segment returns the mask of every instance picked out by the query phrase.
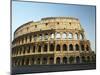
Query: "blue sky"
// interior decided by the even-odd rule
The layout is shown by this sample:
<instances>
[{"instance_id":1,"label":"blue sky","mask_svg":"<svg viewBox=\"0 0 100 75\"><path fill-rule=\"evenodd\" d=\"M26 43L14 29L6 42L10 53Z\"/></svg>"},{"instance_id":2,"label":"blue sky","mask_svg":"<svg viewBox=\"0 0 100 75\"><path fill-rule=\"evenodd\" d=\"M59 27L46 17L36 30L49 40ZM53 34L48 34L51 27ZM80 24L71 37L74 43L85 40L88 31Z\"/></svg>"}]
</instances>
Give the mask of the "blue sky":
<instances>
[{"instance_id":1,"label":"blue sky","mask_svg":"<svg viewBox=\"0 0 100 75\"><path fill-rule=\"evenodd\" d=\"M76 5L62 4L58 4L44 3L28 2L13 1L12 4L12 37L13 35L13 34L16 29L17 28L23 24L29 21L38 21L42 19L40 18L48 17L63 16L70 16L75 17L79 19L81 24L84 29L86 33L86 38L90 40L92 49L93 50L95 51L95 26L96 22L95 24L96 20L95 22L96 16L95 18L96 10L95 6L80 5Z\"/></svg>"}]
</instances>

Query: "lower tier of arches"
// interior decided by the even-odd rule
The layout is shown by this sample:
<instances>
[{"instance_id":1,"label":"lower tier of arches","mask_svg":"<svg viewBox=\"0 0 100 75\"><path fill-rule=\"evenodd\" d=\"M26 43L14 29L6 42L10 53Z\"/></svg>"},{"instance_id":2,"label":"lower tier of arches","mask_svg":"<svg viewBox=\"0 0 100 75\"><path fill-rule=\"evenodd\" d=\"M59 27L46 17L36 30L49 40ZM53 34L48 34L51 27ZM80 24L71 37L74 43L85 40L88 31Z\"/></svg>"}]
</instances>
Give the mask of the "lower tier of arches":
<instances>
[{"instance_id":1,"label":"lower tier of arches","mask_svg":"<svg viewBox=\"0 0 100 75\"><path fill-rule=\"evenodd\" d=\"M35 65L41 65L54 64L73 64L86 63L91 63L95 62L95 56L62 56L64 57L60 56L50 56L46 55L48 56L37 56L23 57L13 57L12 60L12 66L22 66Z\"/></svg>"}]
</instances>

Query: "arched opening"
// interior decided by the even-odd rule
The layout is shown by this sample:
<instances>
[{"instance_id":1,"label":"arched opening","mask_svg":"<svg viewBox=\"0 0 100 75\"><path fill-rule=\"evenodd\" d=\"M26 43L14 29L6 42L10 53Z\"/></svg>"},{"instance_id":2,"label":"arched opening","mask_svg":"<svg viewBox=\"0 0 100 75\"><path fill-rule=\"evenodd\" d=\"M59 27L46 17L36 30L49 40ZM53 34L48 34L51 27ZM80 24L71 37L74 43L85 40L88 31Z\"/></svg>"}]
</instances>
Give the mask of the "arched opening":
<instances>
[{"instance_id":1,"label":"arched opening","mask_svg":"<svg viewBox=\"0 0 100 75\"><path fill-rule=\"evenodd\" d=\"M51 37L49 38L53 39L54 37L54 33L51 33Z\"/></svg>"},{"instance_id":2,"label":"arched opening","mask_svg":"<svg viewBox=\"0 0 100 75\"><path fill-rule=\"evenodd\" d=\"M96 60L95 56L92 56L92 62L96 62Z\"/></svg>"},{"instance_id":3,"label":"arched opening","mask_svg":"<svg viewBox=\"0 0 100 75\"><path fill-rule=\"evenodd\" d=\"M63 46L63 51L67 51L67 45L65 43Z\"/></svg>"},{"instance_id":4,"label":"arched opening","mask_svg":"<svg viewBox=\"0 0 100 75\"><path fill-rule=\"evenodd\" d=\"M47 64L47 58L43 58L42 64Z\"/></svg>"},{"instance_id":5,"label":"arched opening","mask_svg":"<svg viewBox=\"0 0 100 75\"><path fill-rule=\"evenodd\" d=\"M34 61L35 61L33 57L31 63L32 61L32 65L34 65Z\"/></svg>"},{"instance_id":6,"label":"arched opening","mask_svg":"<svg viewBox=\"0 0 100 75\"><path fill-rule=\"evenodd\" d=\"M30 46L28 46L27 49L27 53L30 53Z\"/></svg>"},{"instance_id":7,"label":"arched opening","mask_svg":"<svg viewBox=\"0 0 100 75\"><path fill-rule=\"evenodd\" d=\"M68 37L69 40L72 39L73 36L71 32L70 34L69 32Z\"/></svg>"},{"instance_id":8,"label":"arched opening","mask_svg":"<svg viewBox=\"0 0 100 75\"><path fill-rule=\"evenodd\" d=\"M60 46L59 43L56 47L56 51L60 51Z\"/></svg>"},{"instance_id":9,"label":"arched opening","mask_svg":"<svg viewBox=\"0 0 100 75\"><path fill-rule=\"evenodd\" d=\"M52 57L48 60L50 60L49 64L54 64L54 58Z\"/></svg>"},{"instance_id":10,"label":"arched opening","mask_svg":"<svg viewBox=\"0 0 100 75\"><path fill-rule=\"evenodd\" d=\"M78 55L76 58L76 63L80 63L80 57Z\"/></svg>"},{"instance_id":11,"label":"arched opening","mask_svg":"<svg viewBox=\"0 0 100 75\"><path fill-rule=\"evenodd\" d=\"M26 61L26 65L29 65L29 59L28 58L24 61Z\"/></svg>"},{"instance_id":12,"label":"arched opening","mask_svg":"<svg viewBox=\"0 0 100 75\"><path fill-rule=\"evenodd\" d=\"M24 39L22 37L22 45L24 43Z\"/></svg>"},{"instance_id":13,"label":"arched opening","mask_svg":"<svg viewBox=\"0 0 100 75\"><path fill-rule=\"evenodd\" d=\"M69 46L69 50L72 51L73 51L73 45L71 43Z\"/></svg>"},{"instance_id":14,"label":"arched opening","mask_svg":"<svg viewBox=\"0 0 100 75\"><path fill-rule=\"evenodd\" d=\"M86 61L85 57L83 55L82 57L82 63L85 63Z\"/></svg>"},{"instance_id":15,"label":"arched opening","mask_svg":"<svg viewBox=\"0 0 100 75\"><path fill-rule=\"evenodd\" d=\"M79 45L77 44L76 43L75 48L78 52L79 48Z\"/></svg>"},{"instance_id":16,"label":"arched opening","mask_svg":"<svg viewBox=\"0 0 100 75\"><path fill-rule=\"evenodd\" d=\"M40 34L39 37L40 40L42 40L42 34Z\"/></svg>"},{"instance_id":17,"label":"arched opening","mask_svg":"<svg viewBox=\"0 0 100 75\"><path fill-rule=\"evenodd\" d=\"M67 64L67 57L63 57L63 64Z\"/></svg>"},{"instance_id":18,"label":"arched opening","mask_svg":"<svg viewBox=\"0 0 100 75\"><path fill-rule=\"evenodd\" d=\"M25 40L27 44L27 37L25 37Z\"/></svg>"},{"instance_id":19,"label":"arched opening","mask_svg":"<svg viewBox=\"0 0 100 75\"><path fill-rule=\"evenodd\" d=\"M22 59L22 67L24 64L24 59Z\"/></svg>"},{"instance_id":20,"label":"arched opening","mask_svg":"<svg viewBox=\"0 0 100 75\"><path fill-rule=\"evenodd\" d=\"M38 52L41 52L41 46L38 47Z\"/></svg>"},{"instance_id":21,"label":"arched opening","mask_svg":"<svg viewBox=\"0 0 100 75\"><path fill-rule=\"evenodd\" d=\"M20 60L18 60L18 66L20 66Z\"/></svg>"},{"instance_id":22,"label":"arched opening","mask_svg":"<svg viewBox=\"0 0 100 75\"><path fill-rule=\"evenodd\" d=\"M15 66L17 66L17 62L18 60L16 58L15 62Z\"/></svg>"},{"instance_id":23,"label":"arched opening","mask_svg":"<svg viewBox=\"0 0 100 75\"><path fill-rule=\"evenodd\" d=\"M31 43L32 40L32 36L30 34L29 39Z\"/></svg>"},{"instance_id":24,"label":"arched opening","mask_svg":"<svg viewBox=\"0 0 100 75\"><path fill-rule=\"evenodd\" d=\"M56 35L56 39L60 39L61 37L60 33L57 33Z\"/></svg>"},{"instance_id":25,"label":"arched opening","mask_svg":"<svg viewBox=\"0 0 100 75\"><path fill-rule=\"evenodd\" d=\"M89 50L89 46L87 44L86 49L88 52Z\"/></svg>"},{"instance_id":26,"label":"arched opening","mask_svg":"<svg viewBox=\"0 0 100 75\"><path fill-rule=\"evenodd\" d=\"M62 39L66 39L67 37L66 33L63 33L62 35Z\"/></svg>"},{"instance_id":27,"label":"arched opening","mask_svg":"<svg viewBox=\"0 0 100 75\"><path fill-rule=\"evenodd\" d=\"M50 51L54 51L54 45L52 44L50 44Z\"/></svg>"},{"instance_id":28,"label":"arched opening","mask_svg":"<svg viewBox=\"0 0 100 75\"><path fill-rule=\"evenodd\" d=\"M44 48L44 52L47 52L47 45L45 43Z\"/></svg>"},{"instance_id":29,"label":"arched opening","mask_svg":"<svg viewBox=\"0 0 100 75\"><path fill-rule=\"evenodd\" d=\"M48 34L46 32L44 39L45 37L45 40L48 40Z\"/></svg>"},{"instance_id":30,"label":"arched opening","mask_svg":"<svg viewBox=\"0 0 100 75\"><path fill-rule=\"evenodd\" d=\"M69 60L70 64L74 63L74 57L72 55L70 58L69 56Z\"/></svg>"},{"instance_id":31,"label":"arched opening","mask_svg":"<svg viewBox=\"0 0 100 75\"><path fill-rule=\"evenodd\" d=\"M35 46L33 46L33 54L35 51Z\"/></svg>"},{"instance_id":32,"label":"arched opening","mask_svg":"<svg viewBox=\"0 0 100 75\"><path fill-rule=\"evenodd\" d=\"M79 34L75 33L75 38L74 36L75 40L78 40L78 35Z\"/></svg>"},{"instance_id":33,"label":"arched opening","mask_svg":"<svg viewBox=\"0 0 100 75\"><path fill-rule=\"evenodd\" d=\"M38 40L37 39L37 35L34 35L34 41Z\"/></svg>"},{"instance_id":34,"label":"arched opening","mask_svg":"<svg viewBox=\"0 0 100 75\"><path fill-rule=\"evenodd\" d=\"M84 45L81 45L81 48L83 52L84 50Z\"/></svg>"},{"instance_id":35,"label":"arched opening","mask_svg":"<svg viewBox=\"0 0 100 75\"><path fill-rule=\"evenodd\" d=\"M21 46L19 49L21 55L22 50Z\"/></svg>"},{"instance_id":36,"label":"arched opening","mask_svg":"<svg viewBox=\"0 0 100 75\"><path fill-rule=\"evenodd\" d=\"M40 58L37 58L37 64L40 64Z\"/></svg>"},{"instance_id":37,"label":"arched opening","mask_svg":"<svg viewBox=\"0 0 100 75\"><path fill-rule=\"evenodd\" d=\"M91 62L90 61L90 57L88 55L87 57L87 63Z\"/></svg>"},{"instance_id":38,"label":"arched opening","mask_svg":"<svg viewBox=\"0 0 100 75\"><path fill-rule=\"evenodd\" d=\"M84 38L82 32L80 35L80 40L83 40Z\"/></svg>"},{"instance_id":39,"label":"arched opening","mask_svg":"<svg viewBox=\"0 0 100 75\"><path fill-rule=\"evenodd\" d=\"M26 47L24 46L23 54L25 54Z\"/></svg>"},{"instance_id":40,"label":"arched opening","mask_svg":"<svg viewBox=\"0 0 100 75\"><path fill-rule=\"evenodd\" d=\"M56 60L56 64L60 64L60 57L57 57Z\"/></svg>"}]
</instances>

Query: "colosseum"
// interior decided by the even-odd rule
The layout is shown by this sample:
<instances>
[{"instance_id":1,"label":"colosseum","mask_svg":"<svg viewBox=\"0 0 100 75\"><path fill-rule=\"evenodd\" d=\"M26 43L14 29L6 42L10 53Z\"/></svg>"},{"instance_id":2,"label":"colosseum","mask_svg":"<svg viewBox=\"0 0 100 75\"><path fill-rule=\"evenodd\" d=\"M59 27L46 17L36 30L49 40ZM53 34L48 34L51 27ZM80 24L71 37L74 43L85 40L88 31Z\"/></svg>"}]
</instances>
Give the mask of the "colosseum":
<instances>
[{"instance_id":1,"label":"colosseum","mask_svg":"<svg viewBox=\"0 0 100 75\"><path fill-rule=\"evenodd\" d=\"M85 36L85 32L78 18L70 17L45 17L47 18L43 18L39 21L35 21L37 22L31 21L26 23L17 28L15 32L14 33L14 38L12 42L12 66L14 67L19 66L23 66L40 65L57 64L71 64L90 63L94 63L95 61L95 54L93 50L91 49L90 42Z\"/></svg>"}]
</instances>

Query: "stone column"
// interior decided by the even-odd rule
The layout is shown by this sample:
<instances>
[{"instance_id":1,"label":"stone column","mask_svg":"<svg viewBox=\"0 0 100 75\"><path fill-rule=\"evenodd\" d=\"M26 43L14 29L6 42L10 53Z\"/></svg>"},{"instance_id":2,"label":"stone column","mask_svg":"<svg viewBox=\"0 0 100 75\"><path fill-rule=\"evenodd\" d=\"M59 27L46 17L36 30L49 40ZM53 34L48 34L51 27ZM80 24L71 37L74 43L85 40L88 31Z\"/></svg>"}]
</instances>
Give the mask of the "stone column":
<instances>
[{"instance_id":1,"label":"stone column","mask_svg":"<svg viewBox=\"0 0 100 75\"><path fill-rule=\"evenodd\" d=\"M80 40L80 33L78 33L78 40Z\"/></svg>"},{"instance_id":2,"label":"stone column","mask_svg":"<svg viewBox=\"0 0 100 75\"><path fill-rule=\"evenodd\" d=\"M50 50L49 51L50 47L50 43L48 42L47 48L48 46L47 51L48 53Z\"/></svg>"},{"instance_id":3,"label":"stone column","mask_svg":"<svg viewBox=\"0 0 100 75\"><path fill-rule=\"evenodd\" d=\"M47 57L47 64L49 64L49 57Z\"/></svg>"},{"instance_id":4,"label":"stone column","mask_svg":"<svg viewBox=\"0 0 100 75\"><path fill-rule=\"evenodd\" d=\"M74 56L74 63L76 63L76 56Z\"/></svg>"},{"instance_id":5,"label":"stone column","mask_svg":"<svg viewBox=\"0 0 100 75\"><path fill-rule=\"evenodd\" d=\"M34 64L36 64L36 57L34 57Z\"/></svg>"},{"instance_id":6,"label":"stone column","mask_svg":"<svg viewBox=\"0 0 100 75\"><path fill-rule=\"evenodd\" d=\"M23 44L25 44L26 43L25 38L24 36L23 40Z\"/></svg>"},{"instance_id":7,"label":"stone column","mask_svg":"<svg viewBox=\"0 0 100 75\"><path fill-rule=\"evenodd\" d=\"M36 50L38 50L37 45L36 43L35 46L35 53L39 52Z\"/></svg>"},{"instance_id":8,"label":"stone column","mask_svg":"<svg viewBox=\"0 0 100 75\"><path fill-rule=\"evenodd\" d=\"M69 42L67 45L67 51L69 51Z\"/></svg>"},{"instance_id":9,"label":"stone column","mask_svg":"<svg viewBox=\"0 0 100 75\"><path fill-rule=\"evenodd\" d=\"M40 65L42 65L42 57L40 57Z\"/></svg>"},{"instance_id":10,"label":"stone column","mask_svg":"<svg viewBox=\"0 0 100 75\"><path fill-rule=\"evenodd\" d=\"M72 34L72 40L74 40L74 38L75 34L73 32Z\"/></svg>"},{"instance_id":11,"label":"stone column","mask_svg":"<svg viewBox=\"0 0 100 75\"><path fill-rule=\"evenodd\" d=\"M82 63L82 59L83 58L79 57L80 59L80 63Z\"/></svg>"},{"instance_id":12,"label":"stone column","mask_svg":"<svg viewBox=\"0 0 100 75\"><path fill-rule=\"evenodd\" d=\"M34 36L32 34L32 44L34 41Z\"/></svg>"},{"instance_id":13,"label":"stone column","mask_svg":"<svg viewBox=\"0 0 100 75\"><path fill-rule=\"evenodd\" d=\"M54 54L54 64L56 64L56 56Z\"/></svg>"},{"instance_id":14,"label":"stone column","mask_svg":"<svg viewBox=\"0 0 100 75\"><path fill-rule=\"evenodd\" d=\"M31 62L31 58L29 56L29 65L33 64Z\"/></svg>"},{"instance_id":15,"label":"stone column","mask_svg":"<svg viewBox=\"0 0 100 75\"><path fill-rule=\"evenodd\" d=\"M69 59L69 55L67 58L67 63L70 64Z\"/></svg>"},{"instance_id":16,"label":"stone column","mask_svg":"<svg viewBox=\"0 0 100 75\"><path fill-rule=\"evenodd\" d=\"M45 44L41 44L41 53L43 53L44 45Z\"/></svg>"},{"instance_id":17,"label":"stone column","mask_svg":"<svg viewBox=\"0 0 100 75\"><path fill-rule=\"evenodd\" d=\"M30 39L28 34L27 38L27 42L28 44L30 40L28 39Z\"/></svg>"},{"instance_id":18,"label":"stone column","mask_svg":"<svg viewBox=\"0 0 100 75\"><path fill-rule=\"evenodd\" d=\"M68 40L68 32L66 32L66 40Z\"/></svg>"}]
</instances>

